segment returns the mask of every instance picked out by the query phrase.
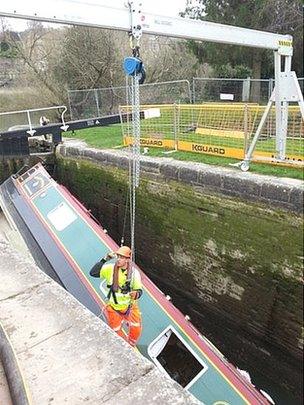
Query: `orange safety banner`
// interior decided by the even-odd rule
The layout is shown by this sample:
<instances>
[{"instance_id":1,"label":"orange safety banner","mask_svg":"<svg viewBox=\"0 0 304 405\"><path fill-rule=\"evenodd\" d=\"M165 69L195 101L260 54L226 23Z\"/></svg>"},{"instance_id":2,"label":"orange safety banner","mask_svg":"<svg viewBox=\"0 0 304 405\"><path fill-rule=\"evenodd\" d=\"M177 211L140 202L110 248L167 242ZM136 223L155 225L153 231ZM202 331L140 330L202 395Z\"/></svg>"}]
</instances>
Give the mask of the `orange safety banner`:
<instances>
[{"instance_id":1,"label":"orange safety banner","mask_svg":"<svg viewBox=\"0 0 304 405\"><path fill-rule=\"evenodd\" d=\"M183 151L187 151L218 156L234 158L242 160L244 159L244 150L240 148L234 148L223 146L207 144L203 144L185 141L177 141L177 150ZM270 152L260 151L255 150L253 154L252 160L257 161L262 161L263 163L267 163L287 165L294 165L295 161L303 164L304 160L303 156L295 155L286 155L286 161L280 162L275 160L275 154ZM162 148L175 148L175 141L173 140L154 138L140 138L140 146L146 146ZM133 137L124 137L124 146L133 145Z\"/></svg>"},{"instance_id":2,"label":"orange safety banner","mask_svg":"<svg viewBox=\"0 0 304 405\"><path fill-rule=\"evenodd\" d=\"M140 138L140 145L145 147L147 146L163 148L174 148L175 146L175 141L173 140L164 139L156 138ZM132 145L134 141L133 142L133 137L127 137L124 137L124 146Z\"/></svg>"},{"instance_id":3,"label":"orange safety banner","mask_svg":"<svg viewBox=\"0 0 304 405\"><path fill-rule=\"evenodd\" d=\"M231 148L222 146L196 143L184 141L178 141L177 148L182 151L190 151L194 152L214 155L219 156L235 158L240 159L244 159L244 150L239 148ZM304 162L303 156L295 155L286 155L286 161L282 162L275 161L275 154L270 152L260 151L255 150L253 154L253 160L258 161L262 161L266 163L273 163L287 165L291 165L295 162Z\"/></svg>"},{"instance_id":4,"label":"orange safety banner","mask_svg":"<svg viewBox=\"0 0 304 405\"><path fill-rule=\"evenodd\" d=\"M243 149L231 148L222 146L206 144L202 144L184 141L178 141L178 150L185 151L189 151L219 156L226 157L231 157L239 159L243 159L244 157L244 151Z\"/></svg>"}]
</instances>

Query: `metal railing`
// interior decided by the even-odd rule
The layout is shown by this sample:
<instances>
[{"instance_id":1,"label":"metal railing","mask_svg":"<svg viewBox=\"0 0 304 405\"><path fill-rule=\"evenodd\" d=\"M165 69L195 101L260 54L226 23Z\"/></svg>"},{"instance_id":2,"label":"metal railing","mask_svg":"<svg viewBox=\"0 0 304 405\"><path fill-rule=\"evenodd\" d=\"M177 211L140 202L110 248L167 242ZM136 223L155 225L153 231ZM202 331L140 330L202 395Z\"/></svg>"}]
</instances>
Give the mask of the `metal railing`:
<instances>
[{"instance_id":1,"label":"metal railing","mask_svg":"<svg viewBox=\"0 0 304 405\"><path fill-rule=\"evenodd\" d=\"M54 122L61 122L63 125L62 130L66 128L64 116L67 111L67 107L63 105L61 106L57 106L40 108L23 110L12 111L8 112L0 113L0 132L4 132L16 129L28 129L28 133L32 136L36 132L33 127L46 124L51 121Z\"/></svg>"}]
</instances>

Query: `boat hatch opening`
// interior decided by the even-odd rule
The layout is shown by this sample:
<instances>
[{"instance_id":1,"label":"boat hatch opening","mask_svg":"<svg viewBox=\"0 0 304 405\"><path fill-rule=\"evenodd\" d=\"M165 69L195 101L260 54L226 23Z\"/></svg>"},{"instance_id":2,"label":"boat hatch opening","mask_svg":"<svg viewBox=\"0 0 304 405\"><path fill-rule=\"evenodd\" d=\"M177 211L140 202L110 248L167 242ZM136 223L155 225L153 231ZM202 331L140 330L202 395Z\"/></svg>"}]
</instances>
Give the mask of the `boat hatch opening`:
<instances>
[{"instance_id":1,"label":"boat hatch opening","mask_svg":"<svg viewBox=\"0 0 304 405\"><path fill-rule=\"evenodd\" d=\"M188 389L207 371L208 367L176 330L170 324L157 338L152 341L148 348L148 353L151 358L158 368L165 372L173 379L186 389Z\"/></svg>"},{"instance_id":2,"label":"boat hatch opening","mask_svg":"<svg viewBox=\"0 0 304 405\"><path fill-rule=\"evenodd\" d=\"M55 208L47 214L47 216L52 225L54 226L57 231L62 231L78 218L72 210L66 203L62 202Z\"/></svg>"}]
</instances>

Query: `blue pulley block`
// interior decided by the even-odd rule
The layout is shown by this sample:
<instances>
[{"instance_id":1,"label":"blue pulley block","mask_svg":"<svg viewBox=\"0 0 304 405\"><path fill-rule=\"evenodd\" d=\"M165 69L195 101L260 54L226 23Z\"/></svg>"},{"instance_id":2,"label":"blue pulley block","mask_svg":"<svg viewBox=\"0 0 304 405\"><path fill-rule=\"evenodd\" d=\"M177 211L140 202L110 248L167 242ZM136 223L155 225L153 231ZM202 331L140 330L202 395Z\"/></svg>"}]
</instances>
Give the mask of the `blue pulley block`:
<instances>
[{"instance_id":1,"label":"blue pulley block","mask_svg":"<svg viewBox=\"0 0 304 405\"><path fill-rule=\"evenodd\" d=\"M124 70L127 75L132 76L136 73L141 73L142 67L142 61L139 59L135 57L128 57L124 59L123 66Z\"/></svg>"}]
</instances>

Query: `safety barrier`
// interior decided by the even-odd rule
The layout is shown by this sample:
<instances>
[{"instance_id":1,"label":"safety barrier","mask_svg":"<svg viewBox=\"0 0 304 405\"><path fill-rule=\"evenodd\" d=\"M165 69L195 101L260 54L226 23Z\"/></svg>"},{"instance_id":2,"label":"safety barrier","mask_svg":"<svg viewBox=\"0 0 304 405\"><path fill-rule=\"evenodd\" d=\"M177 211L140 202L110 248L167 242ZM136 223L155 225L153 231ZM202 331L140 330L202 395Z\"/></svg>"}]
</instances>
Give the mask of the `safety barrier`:
<instances>
[{"instance_id":1,"label":"safety barrier","mask_svg":"<svg viewBox=\"0 0 304 405\"><path fill-rule=\"evenodd\" d=\"M147 113L141 123L141 145L155 147L173 149L183 151L189 151L242 159L254 135L265 108L257 104L241 103L208 103L199 105L183 104L142 105L141 110ZM286 154L286 159L292 162L303 162L304 148L304 126L299 107L295 106L289 106L289 111ZM273 107L265 124L253 156L256 161L275 157L276 152L275 121L275 108ZM123 136L125 145L132 145L132 122L128 121L122 124ZM120 106L120 113L130 112L130 106Z\"/></svg>"},{"instance_id":2,"label":"safety barrier","mask_svg":"<svg viewBox=\"0 0 304 405\"><path fill-rule=\"evenodd\" d=\"M83 119L115 114L118 113L120 105L125 103L128 98L132 96L127 92L128 88L124 85L119 87L115 87L79 90L69 90L68 94L70 114L72 119ZM191 103L191 86L189 80L177 80L171 81L140 84L140 97L142 104L151 103L172 103L176 102L183 103Z\"/></svg>"},{"instance_id":3,"label":"safety barrier","mask_svg":"<svg viewBox=\"0 0 304 405\"><path fill-rule=\"evenodd\" d=\"M148 83L140 85L140 99L142 104L172 104L170 103L192 104L216 102L221 103L225 101L249 103L267 104L274 88L274 79L230 78L217 78L195 77L191 81L185 80L178 80L162 82ZM116 114L119 110L119 105L125 104L128 97L126 86L115 86L115 87L75 90L68 90L69 107L71 119L84 119ZM298 82L303 93L304 78L298 78Z\"/></svg>"}]
</instances>

